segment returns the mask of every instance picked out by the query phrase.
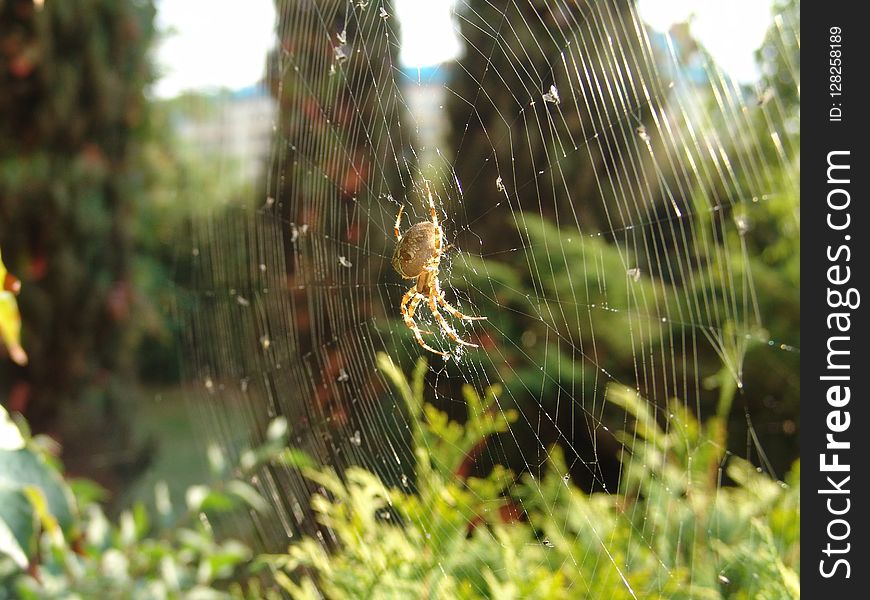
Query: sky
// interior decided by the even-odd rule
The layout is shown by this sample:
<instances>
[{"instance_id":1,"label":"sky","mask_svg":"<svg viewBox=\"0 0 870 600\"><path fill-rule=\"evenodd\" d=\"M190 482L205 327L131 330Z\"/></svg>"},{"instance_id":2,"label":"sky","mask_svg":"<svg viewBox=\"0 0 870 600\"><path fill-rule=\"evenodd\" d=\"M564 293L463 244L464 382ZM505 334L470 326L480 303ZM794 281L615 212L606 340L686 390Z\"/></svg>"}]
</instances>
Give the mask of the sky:
<instances>
[{"instance_id":1,"label":"sky","mask_svg":"<svg viewBox=\"0 0 870 600\"><path fill-rule=\"evenodd\" d=\"M766 33L772 23L771 0L638 0L638 11L643 20L656 30L665 32L675 23L689 21L692 35L701 42L720 68L734 79L744 83L756 80L760 72L755 63L754 52L762 43Z\"/></svg>"},{"instance_id":2,"label":"sky","mask_svg":"<svg viewBox=\"0 0 870 600\"><path fill-rule=\"evenodd\" d=\"M158 67L162 75L155 87L157 97L172 97L185 90L225 87L235 89L252 85L262 77L266 55L274 45L274 0L159 0L157 20L164 37L157 50ZM757 76L753 53L760 45L771 22L770 10L771 0L638 0L638 9L642 18L656 30L665 31L674 23L690 20L692 33L700 40L723 70L739 81L751 83ZM400 59L404 67L425 67L455 58L462 52L461 45L455 35L451 11L454 0L394 0L396 18L403 19L404 27ZM370 0L371 7L377 7L377 0Z\"/></svg>"},{"instance_id":3,"label":"sky","mask_svg":"<svg viewBox=\"0 0 870 600\"><path fill-rule=\"evenodd\" d=\"M157 0L157 24L163 38L157 49L158 70L162 75L155 87L155 94L161 98L173 97L186 90L224 87L234 89L245 87L255 83L262 77L267 54L274 46L275 13L273 0Z\"/></svg>"}]
</instances>

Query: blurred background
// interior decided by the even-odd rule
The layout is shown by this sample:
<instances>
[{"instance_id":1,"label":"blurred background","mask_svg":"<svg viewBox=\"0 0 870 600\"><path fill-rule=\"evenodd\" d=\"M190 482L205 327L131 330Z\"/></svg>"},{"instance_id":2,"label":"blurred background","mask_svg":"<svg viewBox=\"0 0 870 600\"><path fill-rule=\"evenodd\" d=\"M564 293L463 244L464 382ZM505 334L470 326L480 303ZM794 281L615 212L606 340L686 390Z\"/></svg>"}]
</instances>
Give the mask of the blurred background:
<instances>
[{"instance_id":1,"label":"blurred background","mask_svg":"<svg viewBox=\"0 0 870 600\"><path fill-rule=\"evenodd\" d=\"M486 1L374 2L95 0L80 2L0 0L0 248L5 266L20 279L21 342L28 363L0 360L0 396L4 406L61 443L67 472L96 480L110 491L112 506L146 497L159 479L178 492L202 477L208 440L232 449L263 437L267 420L282 413L299 426L297 444L330 465L377 464L402 432L372 375L375 350L386 349L408 369L422 352L402 325L397 304L407 284L390 273L391 225L400 203L407 204L405 227L423 218L422 180L431 180L456 258L445 262L441 277L463 311L490 316L487 323L459 332L483 347L461 360L433 366L427 380L444 410L455 412L460 383L500 383L524 416L500 449L474 462L481 473L497 462L534 472L552 443L573 451L572 476L586 489L616 488L619 446L605 425L625 418L607 412L600 397L607 380L626 382L659 406L678 396L700 417L720 409L723 385L739 389L729 414L727 448L777 477L798 457L799 349L799 4L790 1L674 2L616 0L554 12L538 1L497 7ZM555 32L590 42L590 47L566 46Z\"/></svg>"}]
</instances>

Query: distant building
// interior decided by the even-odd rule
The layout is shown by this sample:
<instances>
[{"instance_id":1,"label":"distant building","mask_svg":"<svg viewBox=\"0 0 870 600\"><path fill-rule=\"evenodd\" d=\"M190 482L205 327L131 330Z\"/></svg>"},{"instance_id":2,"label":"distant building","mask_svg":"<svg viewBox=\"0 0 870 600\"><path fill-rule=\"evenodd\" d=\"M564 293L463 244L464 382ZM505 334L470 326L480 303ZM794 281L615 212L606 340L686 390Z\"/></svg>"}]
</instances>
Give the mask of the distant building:
<instances>
[{"instance_id":1,"label":"distant building","mask_svg":"<svg viewBox=\"0 0 870 600\"><path fill-rule=\"evenodd\" d=\"M402 68L401 88L416 137L415 149L421 166L426 167L440 164L444 161L439 156L439 150L444 148L450 127L444 107L446 100L446 84L449 74L449 65L440 65L420 68Z\"/></svg>"},{"instance_id":2,"label":"distant building","mask_svg":"<svg viewBox=\"0 0 870 600\"><path fill-rule=\"evenodd\" d=\"M257 85L229 92L210 93L196 96L187 95L178 106L179 110L175 113L176 132L180 140L201 156L218 161L217 166L221 177L229 178L229 183L243 185L253 183L264 173L272 145L273 131L277 111L276 103L265 87Z\"/></svg>"}]
</instances>

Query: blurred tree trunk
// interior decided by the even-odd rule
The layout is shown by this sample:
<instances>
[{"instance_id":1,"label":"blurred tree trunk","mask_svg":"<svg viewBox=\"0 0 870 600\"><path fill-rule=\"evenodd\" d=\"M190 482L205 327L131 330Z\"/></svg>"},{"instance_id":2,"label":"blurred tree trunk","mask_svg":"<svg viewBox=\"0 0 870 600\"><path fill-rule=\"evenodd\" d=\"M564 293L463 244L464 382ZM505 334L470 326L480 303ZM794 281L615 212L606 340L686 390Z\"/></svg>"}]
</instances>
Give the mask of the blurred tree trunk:
<instances>
[{"instance_id":1,"label":"blurred tree trunk","mask_svg":"<svg viewBox=\"0 0 870 600\"><path fill-rule=\"evenodd\" d=\"M379 306L371 285L356 285L356 279L395 277L383 270L383 258L394 242L379 232L391 230L398 204L386 198L403 198L412 184L409 165L414 159L400 153L411 144L398 126L405 110L393 87L393 70L396 63L398 22L380 15L379 8L389 13L392 3L349 3L343 0L308 2L275 0L278 17L277 44L267 59L267 82L279 108L265 195L257 198L257 220L251 224L266 251L251 252L250 237L237 213L198 230L195 236L199 255L195 289L253 289L251 302L264 316L248 321L249 316L261 313L249 310L239 317L235 295L200 296L189 331L203 377L223 382L258 373L245 382L246 395L275 398L275 410L295 425L294 443L339 470L353 460L348 446L364 427L367 415L349 407L383 393L365 334ZM316 521L300 517L307 493L290 471L275 472L286 514L296 515L300 530ZM233 322L232 336L241 344L255 343L237 356L196 342L226 329ZM283 529L267 522L261 531L266 548L281 548L287 543ZM271 408L263 402L258 418L267 423ZM385 440L382 455L392 455ZM281 282L270 279L280 272ZM250 265L257 267L250 277Z\"/></svg>"},{"instance_id":2,"label":"blurred tree trunk","mask_svg":"<svg viewBox=\"0 0 870 600\"><path fill-rule=\"evenodd\" d=\"M152 75L146 54L153 37L154 9L149 1L107 0L34 4L31 0L0 0L0 241L8 266L22 278L23 342L31 361L25 368L14 368L4 360L0 380L5 403L25 414L35 431L50 433L62 441L69 470L86 472L111 488L136 472L145 454L135 448L128 421L132 367L134 294L131 282L132 221L143 190L143 174L136 146L146 130L146 104L143 92Z\"/></svg>"},{"instance_id":3,"label":"blurred tree trunk","mask_svg":"<svg viewBox=\"0 0 870 600\"><path fill-rule=\"evenodd\" d=\"M637 378L634 359L645 352L622 343L630 337L628 320L591 309L584 315L575 309L609 304L629 314L633 305L628 297L619 301L611 284L605 298L596 291L609 276L588 268L584 258L570 263L577 240L603 264L619 250L643 267L638 272L663 305L681 308L689 325L659 329L652 318L648 332L670 336L671 356L661 352L655 369L676 381L698 382L722 368L723 360L712 344L692 341L705 325L720 331L735 349L755 322L749 303L736 310L721 301L740 280L724 276L725 286L716 284L721 268L709 256L733 256L763 276L753 284L759 292L762 320L772 339L794 340L800 309L794 292L799 248L791 247L774 260L773 243L799 243L797 220L788 214L799 205L799 194L780 180L789 178L790 163L778 155L774 138L792 149L783 156L799 156L794 140L799 109L799 46L789 32L799 32L799 2L779 1L774 10L784 18L783 34L774 25L759 56L766 77L758 84L777 100L777 110L763 110L765 101L741 90L742 110L754 119L750 128L729 107L717 107L714 92L726 82L691 64L712 62L684 24L672 28L673 50L644 33L630 0L582 1L564 6L543 0L520 3L470 0L459 4L459 25L466 49L445 106L454 129L447 147L455 151L454 168L463 188L462 211L474 230L457 237L460 248L466 240L478 245L493 273L514 271L518 288L534 290L534 304L481 278L477 287L494 289L500 303L515 302L515 315L557 314L544 330L535 318L490 319L505 340L528 340L520 353L503 343L500 355L512 364L500 377L529 412L528 423L557 422L561 431L577 432L565 452L588 447L584 412L555 409L562 389L583 390L573 396L590 403L604 387L581 368L570 370L563 365L602 365L618 381L635 381L647 399L698 396L705 413L715 411L718 391L679 385L667 389L667 377ZM785 472L795 454L798 392L782 382L798 381L798 353L772 353L761 344L744 372L741 397L759 423L769 423L765 436L781 435L782 441L766 442L768 455L778 455L777 472ZM710 151L694 151L694 161L713 173L720 152L736 164L736 182L727 177L701 178L685 168L689 129L708 135ZM745 447L747 412L735 410L731 427L734 450ZM737 236L733 217L734 209L753 211L751 232ZM559 436L550 432L529 431L526 439L547 445ZM777 190L776 199L756 204L758 189ZM540 215L552 226L533 236L532 220ZM741 129L752 144L742 145L723 134ZM687 301L699 296L716 310L695 310ZM720 137L703 132L704 120L716 123ZM560 366L546 377L536 372L545 363ZM658 315L661 308L639 305L638 313ZM653 116L677 133L661 134ZM697 102L705 114L703 120L687 109ZM511 430L515 438L522 436L522 421ZM619 273L621 261L613 261L609 273ZM528 454L521 444L516 453L523 462ZM561 361L550 358L561 349L565 354ZM587 349L579 360L573 346ZM706 234L681 235L682 228Z\"/></svg>"}]
</instances>

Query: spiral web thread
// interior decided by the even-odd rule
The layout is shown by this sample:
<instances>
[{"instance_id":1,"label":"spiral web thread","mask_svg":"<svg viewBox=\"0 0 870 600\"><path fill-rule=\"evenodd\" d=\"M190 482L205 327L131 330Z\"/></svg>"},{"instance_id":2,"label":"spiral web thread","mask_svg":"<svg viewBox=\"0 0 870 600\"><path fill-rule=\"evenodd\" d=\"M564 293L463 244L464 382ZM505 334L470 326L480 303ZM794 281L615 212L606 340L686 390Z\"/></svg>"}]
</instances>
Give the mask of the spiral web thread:
<instances>
[{"instance_id":1,"label":"spiral web thread","mask_svg":"<svg viewBox=\"0 0 870 600\"><path fill-rule=\"evenodd\" d=\"M478 390L504 383L497 409L523 407L511 431L487 444L476 463L505 463L540 476L555 443L563 449L572 476L593 492L615 492L623 470L608 468L602 455L618 456L623 448L611 432L632 429L631 419L604 402L608 385L620 383L638 392L666 427L668 399L677 398L693 415L704 414L704 380L716 363L742 389L746 351L759 344L765 352L796 354L795 340L769 340L759 309L759 288L744 239L758 207L783 194L797 194L797 138L784 101L764 87L743 90L700 53L686 66L682 40L651 34L629 2L462 2L455 8L466 53L440 85L450 132L441 148L423 148L409 97L414 83L398 66L399 25L389 4L353 2L280 2L278 32L283 44L270 59L269 83L281 106L261 197L253 205L199 222L190 241L195 282L190 294L187 361L203 401L195 405L203 436L233 450L233 441L262 439L269 419L283 414L292 426L291 443L339 470L350 464L366 464L393 486L413 474L407 411L374 362L382 350L408 371L419 356L427 358L426 398L455 415L463 414L460 385L466 382ZM439 275L448 300L466 314L489 316L489 321L464 323L448 317L461 336L482 346L464 352L442 334L424 306L417 314L430 342L453 355L446 361L419 348L399 316L399 301L411 283L392 271L393 222L400 206L405 206L404 228L427 218L423 181L430 181L448 244ZM274 548L311 531L308 498L317 488L290 469L264 472L256 484L273 505L278 523L255 516L266 547ZM782 53L792 90L799 95L799 72L786 51L799 43L798 34L777 16L772 47ZM763 445L747 411L747 454L768 470ZM622 567L601 538L604 559Z\"/></svg>"}]
</instances>

